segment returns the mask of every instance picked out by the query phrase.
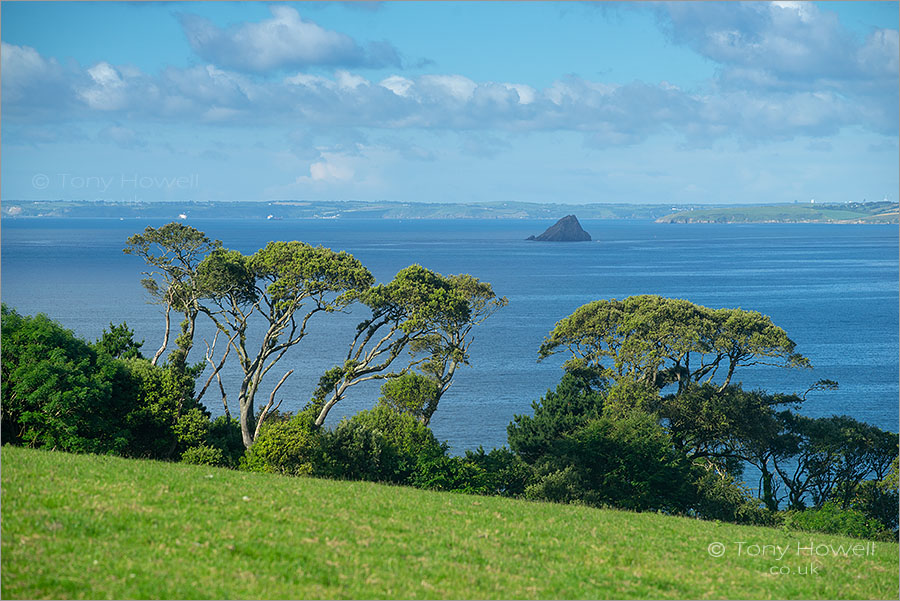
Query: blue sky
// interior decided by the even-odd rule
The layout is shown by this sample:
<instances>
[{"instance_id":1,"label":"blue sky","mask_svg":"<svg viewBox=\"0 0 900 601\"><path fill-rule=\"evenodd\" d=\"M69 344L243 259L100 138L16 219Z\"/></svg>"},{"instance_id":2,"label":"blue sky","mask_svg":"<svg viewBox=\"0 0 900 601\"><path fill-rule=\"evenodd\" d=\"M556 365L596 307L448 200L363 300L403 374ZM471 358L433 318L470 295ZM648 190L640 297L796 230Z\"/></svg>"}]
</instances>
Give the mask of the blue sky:
<instances>
[{"instance_id":1,"label":"blue sky","mask_svg":"<svg viewBox=\"0 0 900 601\"><path fill-rule=\"evenodd\" d=\"M254 3L224 2L32 3L2 2L2 199L175 200L383 200L435 202L523 201L573 203L600 202L719 203L897 200L898 189L898 61L898 2L655 3L517 2Z\"/></svg>"}]
</instances>

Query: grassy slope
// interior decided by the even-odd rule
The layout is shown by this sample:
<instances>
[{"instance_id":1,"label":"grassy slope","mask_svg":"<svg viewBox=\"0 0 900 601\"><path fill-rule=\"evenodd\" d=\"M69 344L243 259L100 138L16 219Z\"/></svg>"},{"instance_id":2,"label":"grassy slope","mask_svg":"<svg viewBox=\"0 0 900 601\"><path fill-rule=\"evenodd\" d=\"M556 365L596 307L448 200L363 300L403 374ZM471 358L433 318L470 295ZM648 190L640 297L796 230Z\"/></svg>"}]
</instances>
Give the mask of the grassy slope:
<instances>
[{"instance_id":1,"label":"grassy slope","mask_svg":"<svg viewBox=\"0 0 900 601\"><path fill-rule=\"evenodd\" d=\"M726 598L898 598L898 546L879 542L869 556L799 556L796 546L858 544L852 539L713 523L673 517L422 491L367 483L301 479L174 464L44 452L8 447L2 449L2 598ZM752 557L738 551L737 543L788 546L781 562L768 551ZM713 541L726 544L724 557L712 558L706 550ZM771 567L795 573L770 575ZM817 574L800 574L812 565Z\"/></svg>"}]
</instances>

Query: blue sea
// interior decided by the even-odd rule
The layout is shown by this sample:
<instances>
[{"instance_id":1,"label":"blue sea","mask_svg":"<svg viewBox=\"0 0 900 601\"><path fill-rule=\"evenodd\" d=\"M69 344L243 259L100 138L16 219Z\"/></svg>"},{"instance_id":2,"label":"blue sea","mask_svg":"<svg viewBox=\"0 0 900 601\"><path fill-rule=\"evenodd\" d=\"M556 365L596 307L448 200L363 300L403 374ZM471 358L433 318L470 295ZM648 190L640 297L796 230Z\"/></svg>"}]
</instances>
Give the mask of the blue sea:
<instances>
[{"instance_id":1,"label":"blue sea","mask_svg":"<svg viewBox=\"0 0 900 601\"><path fill-rule=\"evenodd\" d=\"M809 371L746 367L735 375L747 387L800 394L819 378L839 381L839 390L811 393L801 411L812 417L843 413L892 431L898 430L898 309L900 302L898 267L898 227L890 225L762 224L707 224L669 225L627 220L582 220L594 243L540 243L524 241L553 223L539 220L222 220L187 221L229 247L249 254L272 240L299 240L353 253L383 282L413 262L445 274L468 273L492 283L497 294L508 297L509 305L476 329L471 366L460 370L432 422L433 430L456 451L506 444L506 427L515 414L531 413L531 405L561 378L561 356L538 362L538 346L557 321L588 301L645 294L682 298L709 307L739 307L764 313L785 330L815 367ZM44 313L86 339L96 339L107 324L127 322L151 356L162 340L164 323L160 307L150 304L140 284L143 261L121 252L127 237L161 221L129 220L6 219L2 219L2 301L24 314ZM285 410L298 410L309 398L320 373L341 362L362 312L327 317L316 324L310 335L273 370L258 399L263 401L285 370L296 370L279 392ZM329 423L376 403L378 385L357 388L329 415ZM213 330L201 327L191 360L199 361ZM236 367L225 374L230 399L235 402L239 380ZM214 416L224 412L219 394L203 399Z\"/></svg>"}]
</instances>

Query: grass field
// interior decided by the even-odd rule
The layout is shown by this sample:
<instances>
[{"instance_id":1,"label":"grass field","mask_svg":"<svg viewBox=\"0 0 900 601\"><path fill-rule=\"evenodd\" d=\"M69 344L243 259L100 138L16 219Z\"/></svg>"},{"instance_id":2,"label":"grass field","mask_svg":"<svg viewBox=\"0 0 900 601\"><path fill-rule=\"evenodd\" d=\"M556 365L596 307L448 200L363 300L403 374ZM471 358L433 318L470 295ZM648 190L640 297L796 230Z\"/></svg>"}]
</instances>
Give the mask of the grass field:
<instances>
[{"instance_id":1,"label":"grass field","mask_svg":"<svg viewBox=\"0 0 900 601\"><path fill-rule=\"evenodd\" d=\"M19 598L785 598L898 598L898 544L715 523L673 517L443 493L365 483L293 478L184 465L37 451L5 446L2 453L2 598Z\"/></svg>"}]
</instances>

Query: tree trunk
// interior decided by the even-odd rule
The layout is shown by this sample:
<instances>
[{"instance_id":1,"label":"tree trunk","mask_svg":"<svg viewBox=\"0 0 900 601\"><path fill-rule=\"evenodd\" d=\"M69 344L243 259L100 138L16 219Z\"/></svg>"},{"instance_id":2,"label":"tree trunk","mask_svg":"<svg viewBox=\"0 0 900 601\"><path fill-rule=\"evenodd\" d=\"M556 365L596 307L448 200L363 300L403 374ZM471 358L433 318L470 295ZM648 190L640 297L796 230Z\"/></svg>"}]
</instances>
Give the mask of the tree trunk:
<instances>
[{"instance_id":1,"label":"tree trunk","mask_svg":"<svg viewBox=\"0 0 900 601\"><path fill-rule=\"evenodd\" d=\"M155 366L167 347L170 333L170 312L171 308L167 304L165 314L165 323L166 323L164 339L162 344L155 354L151 362L151 364Z\"/></svg>"},{"instance_id":2,"label":"tree trunk","mask_svg":"<svg viewBox=\"0 0 900 601\"><path fill-rule=\"evenodd\" d=\"M766 470L762 471L762 482L763 486L762 499L768 510L773 512L777 512L777 502L774 496L773 485L773 475Z\"/></svg>"},{"instance_id":3,"label":"tree trunk","mask_svg":"<svg viewBox=\"0 0 900 601\"><path fill-rule=\"evenodd\" d=\"M730 359L728 371L725 380L718 390L719 393L723 392L729 385L734 373L736 365L736 361Z\"/></svg>"},{"instance_id":4,"label":"tree trunk","mask_svg":"<svg viewBox=\"0 0 900 601\"><path fill-rule=\"evenodd\" d=\"M253 400L245 398L245 391L242 389L239 399L239 404L240 422L242 438L243 443L246 449L250 449L254 442L253 434L254 430L253 425L253 412L254 414Z\"/></svg>"}]
</instances>

